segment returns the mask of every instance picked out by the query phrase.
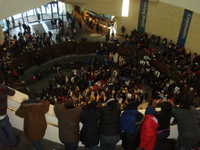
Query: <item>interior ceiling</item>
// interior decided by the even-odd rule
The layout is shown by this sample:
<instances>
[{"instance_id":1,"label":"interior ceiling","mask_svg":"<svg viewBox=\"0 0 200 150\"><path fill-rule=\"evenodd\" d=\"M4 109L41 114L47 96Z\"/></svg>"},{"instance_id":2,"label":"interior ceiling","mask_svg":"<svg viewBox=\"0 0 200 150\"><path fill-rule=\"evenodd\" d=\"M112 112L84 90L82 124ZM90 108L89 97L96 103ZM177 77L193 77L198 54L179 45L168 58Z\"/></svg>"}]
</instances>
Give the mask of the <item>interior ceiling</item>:
<instances>
[{"instance_id":1,"label":"interior ceiling","mask_svg":"<svg viewBox=\"0 0 200 150\"><path fill-rule=\"evenodd\" d=\"M39 7L44 4L53 0L0 0L0 19L4 19L5 18L13 15L16 14L26 11L30 9Z\"/></svg>"}]
</instances>

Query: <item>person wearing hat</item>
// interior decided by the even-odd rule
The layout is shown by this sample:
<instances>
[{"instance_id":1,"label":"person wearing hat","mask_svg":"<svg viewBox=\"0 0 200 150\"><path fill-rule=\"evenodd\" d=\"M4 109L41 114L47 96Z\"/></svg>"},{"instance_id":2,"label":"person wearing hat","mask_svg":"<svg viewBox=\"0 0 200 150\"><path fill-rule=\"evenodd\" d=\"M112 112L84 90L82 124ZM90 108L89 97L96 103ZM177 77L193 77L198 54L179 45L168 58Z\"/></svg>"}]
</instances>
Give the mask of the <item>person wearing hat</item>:
<instances>
[{"instance_id":1,"label":"person wearing hat","mask_svg":"<svg viewBox=\"0 0 200 150\"><path fill-rule=\"evenodd\" d=\"M68 150L77 150L78 146L79 138L79 126L80 118L81 108L76 107L74 106L74 102L71 100L69 100L63 104L55 104L54 108L55 114L58 120L59 136L61 142L65 145L65 149Z\"/></svg>"}]
</instances>

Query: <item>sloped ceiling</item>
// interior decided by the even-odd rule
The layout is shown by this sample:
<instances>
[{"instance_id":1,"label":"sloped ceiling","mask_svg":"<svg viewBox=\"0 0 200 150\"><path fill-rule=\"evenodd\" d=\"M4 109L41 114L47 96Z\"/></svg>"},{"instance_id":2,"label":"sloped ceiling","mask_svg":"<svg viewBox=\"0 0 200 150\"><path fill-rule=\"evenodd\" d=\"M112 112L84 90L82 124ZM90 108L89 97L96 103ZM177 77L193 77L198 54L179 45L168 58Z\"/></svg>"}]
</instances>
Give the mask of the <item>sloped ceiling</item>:
<instances>
[{"instance_id":1,"label":"sloped ceiling","mask_svg":"<svg viewBox=\"0 0 200 150\"><path fill-rule=\"evenodd\" d=\"M26 11L33 8L36 8L48 2L53 1L51 0L0 0L0 19L2 19L12 15Z\"/></svg>"}]
</instances>

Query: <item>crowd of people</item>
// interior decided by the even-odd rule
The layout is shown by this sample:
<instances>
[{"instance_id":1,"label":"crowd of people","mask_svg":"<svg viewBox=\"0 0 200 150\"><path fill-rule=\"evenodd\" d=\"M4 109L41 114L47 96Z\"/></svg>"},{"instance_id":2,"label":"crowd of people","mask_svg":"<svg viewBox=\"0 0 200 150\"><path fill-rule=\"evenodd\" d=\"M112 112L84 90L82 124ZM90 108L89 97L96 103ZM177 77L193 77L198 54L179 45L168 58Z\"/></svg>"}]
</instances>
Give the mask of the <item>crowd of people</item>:
<instances>
[{"instance_id":1,"label":"crowd of people","mask_svg":"<svg viewBox=\"0 0 200 150\"><path fill-rule=\"evenodd\" d=\"M39 95L40 101L35 100L36 98L23 102L16 114L24 118L24 131L26 136L32 143L35 149L42 150L43 148L41 141L45 133L47 126L45 115L48 111L50 103L54 105L55 114L58 120L59 136L60 140L65 146L65 150L76 150L80 140L86 149L93 150L98 149L100 143L100 149L105 150L112 150L116 149L116 145L122 138L122 146L124 150L133 150L137 148L141 150L162 150L165 143L170 141L166 139L170 134L170 121L173 115L178 126L179 134L177 141L177 146L178 150L190 150L199 148L200 138L200 123L199 112L192 107L200 107L200 56L197 54L186 53L184 49L180 48L172 42L155 35L142 34L134 30L130 35L126 35L124 40L120 42L116 40L109 43L100 43L96 53L95 60L86 66L79 65L70 72L66 73L60 65L54 66L53 70L55 75L47 88L43 89ZM35 50L40 53L39 49L49 47L53 44L52 33L45 33L41 35L25 32L15 36L11 40L7 36L3 46L6 51L6 56L2 54L1 69L5 77L9 73L7 68L10 58L7 52L19 54L24 51L25 52ZM0 143L9 146L13 148L19 143L11 131L11 126L6 114L7 104L6 96L15 94L3 84L0 88ZM139 105L148 102L144 117L137 109ZM17 68L15 75L17 73L24 74L23 64ZM162 111L158 112L155 111L155 106L160 106ZM79 125L80 122L84 125L79 132ZM170 143L172 149L174 143Z\"/></svg>"},{"instance_id":2,"label":"crowd of people","mask_svg":"<svg viewBox=\"0 0 200 150\"><path fill-rule=\"evenodd\" d=\"M186 93L181 98L180 107L178 107L169 99L165 101L159 98L155 98L147 107L144 115L138 111L138 106L139 102L133 99L126 99L126 104L123 110L121 109L119 101L114 98L110 98L100 105L95 101L89 102L81 106L77 106L74 100L70 99L63 103L56 103L53 109L58 120L59 138L64 145L66 150L77 150L80 141L88 150L95 150L99 149L104 150L111 150L116 149L116 146L120 139L122 140L122 146L124 150L130 150L134 149L143 150L152 150L175 149L175 141L167 139L170 134L170 121L173 116L178 126L178 131L177 150L195 150L199 148L200 130L200 117L199 119L200 112L196 110L192 106L192 100L190 94ZM42 140L45 134L47 127L45 116L49 109L49 100L39 100L32 97L28 101L24 101L15 114L23 118L24 118L24 134L36 150L43 150ZM9 119L6 113L7 107L7 95L14 95L15 92L1 83L1 104L0 139L1 137L0 143L13 149L15 149L20 142L19 138L12 131L12 127L9 121ZM157 105L160 105L161 111L157 112L155 109ZM80 131L80 123L82 123L82 127Z\"/></svg>"},{"instance_id":3,"label":"crowd of people","mask_svg":"<svg viewBox=\"0 0 200 150\"><path fill-rule=\"evenodd\" d=\"M8 30L4 32L4 36L5 38L3 43L4 44L0 46L1 53L0 51L0 64L1 68L0 70L1 74L0 76L6 80L6 81L15 79L19 79L19 77L23 75L23 72L28 68L25 68L26 64L20 63L16 66L15 62L19 57L20 56L25 56L25 58L27 54L33 54L33 55L30 61L34 63L39 66L42 59L40 55L44 49L50 48L61 43L62 43L75 40L76 32L73 30L77 30L77 23L74 17L69 14L67 14L67 22L62 21L64 20L59 19L55 20L54 18L51 22L52 26L56 26L56 32L54 31L50 31L42 33L38 31L32 31L32 29L30 25L24 24L20 24L19 29L20 27L20 32L17 34L13 34L9 25L7 25ZM9 24L11 23L6 23Z\"/></svg>"}]
</instances>

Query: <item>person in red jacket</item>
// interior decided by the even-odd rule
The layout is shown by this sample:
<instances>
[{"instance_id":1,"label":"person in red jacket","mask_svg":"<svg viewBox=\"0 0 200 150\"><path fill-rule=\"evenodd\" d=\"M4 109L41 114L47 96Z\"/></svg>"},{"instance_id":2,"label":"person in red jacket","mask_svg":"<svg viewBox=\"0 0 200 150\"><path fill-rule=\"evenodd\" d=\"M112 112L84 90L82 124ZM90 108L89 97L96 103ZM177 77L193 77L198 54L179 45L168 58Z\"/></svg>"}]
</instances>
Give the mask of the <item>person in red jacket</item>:
<instances>
[{"instance_id":1,"label":"person in red jacket","mask_svg":"<svg viewBox=\"0 0 200 150\"><path fill-rule=\"evenodd\" d=\"M154 150L156 144L157 136L157 129L159 126L158 122L155 116L156 112L155 111L152 107L147 107L145 114L145 116L143 122L141 126L140 135L140 140L139 149L142 150Z\"/></svg>"}]
</instances>

